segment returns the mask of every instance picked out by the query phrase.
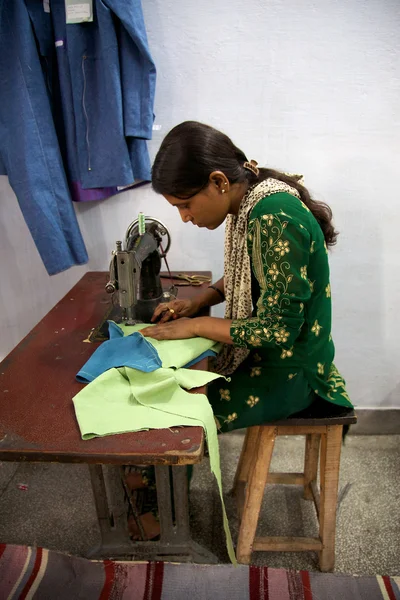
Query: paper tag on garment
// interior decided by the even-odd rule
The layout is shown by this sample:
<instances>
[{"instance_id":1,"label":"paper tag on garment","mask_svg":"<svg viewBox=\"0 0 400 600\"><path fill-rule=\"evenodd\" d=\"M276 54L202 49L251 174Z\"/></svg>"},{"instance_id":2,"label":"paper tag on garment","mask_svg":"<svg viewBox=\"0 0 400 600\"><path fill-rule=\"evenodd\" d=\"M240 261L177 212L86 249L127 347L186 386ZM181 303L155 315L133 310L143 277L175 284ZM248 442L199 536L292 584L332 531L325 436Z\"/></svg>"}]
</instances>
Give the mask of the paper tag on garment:
<instances>
[{"instance_id":1,"label":"paper tag on garment","mask_svg":"<svg viewBox=\"0 0 400 600\"><path fill-rule=\"evenodd\" d=\"M121 186L117 186L117 191L120 191L131 188L136 182L133 182L127 185Z\"/></svg>"},{"instance_id":2,"label":"paper tag on garment","mask_svg":"<svg viewBox=\"0 0 400 600\"><path fill-rule=\"evenodd\" d=\"M50 0L43 0L43 9L45 13L50 13Z\"/></svg>"},{"instance_id":3,"label":"paper tag on garment","mask_svg":"<svg viewBox=\"0 0 400 600\"><path fill-rule=\"evenodd\" d=\"M84 2L77 0L65 0L66 24L74 24L93 21L93 0L86 0Z\"/></svg>"}]
</instances>

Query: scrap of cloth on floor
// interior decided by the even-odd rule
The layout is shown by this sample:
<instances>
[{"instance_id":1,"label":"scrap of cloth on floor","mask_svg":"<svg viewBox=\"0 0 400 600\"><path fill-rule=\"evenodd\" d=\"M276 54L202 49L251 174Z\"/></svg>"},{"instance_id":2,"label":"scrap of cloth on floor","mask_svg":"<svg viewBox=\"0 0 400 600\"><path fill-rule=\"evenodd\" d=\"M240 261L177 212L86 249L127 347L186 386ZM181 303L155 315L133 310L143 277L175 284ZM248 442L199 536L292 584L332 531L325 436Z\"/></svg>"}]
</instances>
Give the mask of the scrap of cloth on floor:
<instances>
[{"instance_id":1,"label":"scrap of cloth on floor","mask_svg":"<svg viewBox=\"0 0 400 600\"><path fill-rule=\"evenodd\" d=\"M222 376L210 372L179 368L160 368L151 372L145 372L127 367L117 369L113 368L106 371L80 391L73 399L77 419L83 440L99 436L150 429L169 428L176 426L202 426L205 432L209 451L211 470L216 478L222 503L223 521L228 553L232 562L236 563L234 551L223 499L219 451L216 426L212 409L205 394L190 394L186 390L205 385Z\"/></svg>"},{"instance_id":2,"label":"scrap of cloth on floor","mask_svg":"<svg viewBox=\"0 0 400 600\"><path fill-rule=\"evenodd\" d=\"M146 372L151 372L161 367L171 368L189 367L207 356L215 356L221 345L211 340L199 337L185 340L159 341L143 337L140 333L140 329L147 327L146 323L134 326L118 325L114 321L109 321L109 340L102 343L76 375L77 380L84 383L88 383L94 380L108 369L122 367L129 367Z\"/></svg>"}]
</instances>

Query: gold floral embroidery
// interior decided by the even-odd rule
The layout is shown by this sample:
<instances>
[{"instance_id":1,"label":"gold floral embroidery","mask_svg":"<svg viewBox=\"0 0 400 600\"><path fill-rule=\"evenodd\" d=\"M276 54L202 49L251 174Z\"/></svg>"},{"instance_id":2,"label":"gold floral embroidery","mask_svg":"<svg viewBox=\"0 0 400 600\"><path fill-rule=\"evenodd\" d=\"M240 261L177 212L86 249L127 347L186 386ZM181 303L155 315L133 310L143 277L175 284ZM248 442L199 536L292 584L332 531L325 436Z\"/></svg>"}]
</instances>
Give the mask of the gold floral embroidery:
<instances>
[{"instance_id":1,"label":"gold floral embroidery","mask_svg":"<svg viewBox=\"0 0 400 600\"><path fill-rule=\"evenodd\" d=\"M246 402L250 407L254 407L259 401L259 397L258 397L251 395L250 395Z\"/></svg>"},{"instance_id":2,"label":"gold floral embroidery","mask_svg":"<svg viewBox=\"0 0 400 600\"><path fill-rule=\"evenodd\" d=\"M220 389L219 391L221 399L222 400L230 401L231 400L230 391L229 389Z\"/></svg>"},{"instance_id":3,"label":"gold floral embroidery","mask_svg":"<svg viewBox=\"0 0 400 600\"><path fill-rule=\"evenodd\" d=\"M331 298L331 287L329 282L325 289L326 295L327 298Z\"/></svg>"},{"instance_id":4,"label":"gold floral embroidery","mask_svg":"<svg viewBox=\"0 0 400 600\"><path fill-rule=\"evenodd\" d=\"M320 326L317 320L315 320L315 321L311 329L311 331L316 335L314 336L318 337L322 328L321 324Z\"/></svg>"},{"instance_id":5,"label":"gold floral embroidery","mask_svg":"<svg viewBox=\"0 0 400 600\"><path fill-rule=\"evenodd\" d=\"M251 370L250 375L251 377L260 376L261 374L261 367L253 367Z\"/></svg>"},{"instance_id":6,"label":"gold floral embroidery","mask_svg":"<svg viewBox=\"0 0 400 600\"><path fill-rule=\"evenodd\" d=\"M256 353L253 356L254 363L255 362L259 362L263 359Z\"/></svg>"},{"instance_id":7,"label":"gold floral embroidery","mask_svg":"<svg viewBox=\"0 0 400 600\"><path fill-rule=\"evenodd\" d=\"M238 416L236 412L233 413L227 416L227 420L226 418L225 422L229 423L237 419Z\"/></svg>"},{"instance_id":8,"label":"gold floral embroidery","mask_svg":"<svg viewBox=\"0 0 400 600\"><path fill-rule=\"evenodd\" d=\"M273 295L271 295L267 298L268 306L271 307L278 304L279 297L280 295L278 291L277 293L272 296Z\"/></svg>"},{"instance_id":9,"label":"gold floral embroidery","mask_svg":"<svg viewBox=\"0 0 400 600\"><path fill-rule=\"evenodd\" d=\"M315 241L312 241L311 244L310 248L310 252L311 254L315 252L315 247L314 249L315 243Z\"/></svg>"},{"instance_id":10,"label":"gold floral embroidery","mask_svg":"<svg viewBox=\"0 0 400 600\"><path fill-rule=\"evenodd\" d=\"M290 380L297 376L297 373L290 373L288 376L288 380Z\"/></svg>"},{"instance_id":11,"label":"gold floral embroidery","mask_svg":"<svg viewBox=\"0 0 400 600\"><path fill-rule=\"evenodd\" d=\"M281 256L284 256L285 254L290 252L290 248L289 243L290 242L286 241L279 240L277 243L277 250Z\"/></svg>"},{"instance_id":12,"label":"gold floral embroidery","mask_svg":"<svg viewBox=\"0 0 400 600\"><path fill-rule=\"evenodd\" d=\"M277 267L276 263L273 263L268 271L268 274L271 275L273 281L276 281L279 275L279 271Z\"/></svg>"},{"instance_id":13,"label":"gold floral embroidery","mask_svg":"<svg viewBox=\"0 0 400 600\"><path fill-rule=\"evenodd\" d=\"M267 340L269 341L271 337L272 334L271 333L267 328L264 328L263 331Z\"/></svg>"},{"instance_id":14,"label":"gold floral embroidery","mask_svg":"<svg viewBox=\"0 0 400 600\"><path fill-rule=\"evenodd\" d=\"M302 266L300 269L300 274L303 279L307 280L307 266Z\"/></svg>"},{"instance_id":15,"label":"gold floral embroidery","mask_svg":"<svg viewBox=\"0 0 400 600\"><path fill-rule=\"evenodd\" d=\"M300 303L299 308L300 306L299 312L301 313L304 309L304 303Z\"/></svg>"},{"instance_id":16,"label":"gold floral embroidery","mask_svg":"<svg viewBox=\"0 0 400 600\"><path fill-rule=\"evenodd\" d=\"M338 371L335 365L332 363L330 367L329 375L327 381L330 387L330 390L327 395L333 401L332 393L335 394L339 393L342 396L351 404L350 399L345 388L345 382L343 378Z\"/></svg>"},{"instance_id":17,"label":"gold floral embroidery","mask_svg":"<svg viewBox=\"0 0 400 600\"><path fill-rule=\"evenodd\" d=\"M262 345L261 339L257 336L251 335L249 339L250 344L255 347L258 347Z\"/></svg>"},{"instance_id":18,"label":"gold floral embroidery","mask_svg":"<svg viewBox=\"0 0 400 600\"><path fill-rule=\"evenodd\" d=\"M282 349L282 352L280 358L282 359L289 358L293 356L293 347L290 349Z\"/></svg>"},{"instance_id":19,"label":"gold floral embroidery","mask_svg":"<svg viewBox=\"0 0 400 600\"><path fill-rule=\"evenodd\" d=\"M324 373L324 371L325 365L319 362L318 361L317 366L318 374L323 375Z\"/></svg>"},{"instance_id":20,"label":"gold floral embroidery","mask_svg":"<svg viewBox=\"0 0 400 600\"><path fill-rule=\"evenodd\" d=\"M280 328L278 331L274 332L274 335L278 343L286 343L289 337L289 333L284 329L286 328Z\"/></svg>"},{"instance_id":21,"label":"gold floral embroidery","mask_svg":"<svg viewBox=\"0 0 400 600\"><path fill-rule=\"evenodd\" d=\"M262 219L266 221L268 226L271 227L273 225L273 221L274 219L273 215L269 214L268 215L264 215L263 214Z\"/></svg>"},{"instance_id":22,"label":"gold floral embroidery","mask_svg":"<svg viewBox=\"0 0 400 600\"><path fill-rule=\"evenodd\" d=\"M235 346L253 348L260 347L264 344L274 342L278 345L287 342L289 338L289 334L284 325L284 314L289 311L291 297L296 295L289 289L289 284L293 281L294 275L291 271L291 265L287 258L291 251L290 239L283 237L288 224L288 216L282 212L274 214L266 214L261 217L250 221L247 234L252 236L252 245L248 245L249 253L251 257L254 274L259 282L261 293L257 303L257 317L251 317L233 324ZM288 357L293 352L289 351ZM305 309L303 304L301 310Z\"/></svg>"},{"instance_id":23,"label":"gold floral embroidery","mask_svg":"<svg viewBox=\"0 0 400 600\"><path fill-rule=\"evenodd\" d=\"M328 339L328 341L332 341L332 335L330 332Z\"/></svg>"},{"instance_id":24,"label":"gold floral embroidery","mask_svg":"<svg viewBox=\"0 0 400 600\"><path fill-rule=\"evenodd\" d=\"M311 293L315 292L314 291L314 283L316 282L309 280L308 281Z\"/></svg>"}]
</instances>

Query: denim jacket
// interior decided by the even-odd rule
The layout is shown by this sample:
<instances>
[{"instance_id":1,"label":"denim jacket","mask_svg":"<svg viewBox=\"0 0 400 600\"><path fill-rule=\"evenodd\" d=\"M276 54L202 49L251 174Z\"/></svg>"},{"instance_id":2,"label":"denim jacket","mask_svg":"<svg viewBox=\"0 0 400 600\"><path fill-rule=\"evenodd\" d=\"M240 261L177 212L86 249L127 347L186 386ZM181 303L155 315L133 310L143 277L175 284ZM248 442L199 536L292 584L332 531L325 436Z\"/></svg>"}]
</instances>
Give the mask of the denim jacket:
<instances>
[{"instance_id":1,"label":"denim jacket","mask_svg":"<svg viewBox=\"0 0 400 600\"><path fill-rule=\"evenodd\" d=\"M94 18L92 23L66 25L64 0L50 0L50 14L44 11L42 2L37 0L0 0L0 174L7 174L18 199L23 214L48 272L53 274L87 261L87 253L80 233L70 195L88 193L88 199L108 197L117 191L117 186L127 186L138 180L150 180L150 163L146 143L152 132L155 83L155 68L148 49L140 0L93 0Z\"/></svg>"}]
</instances>

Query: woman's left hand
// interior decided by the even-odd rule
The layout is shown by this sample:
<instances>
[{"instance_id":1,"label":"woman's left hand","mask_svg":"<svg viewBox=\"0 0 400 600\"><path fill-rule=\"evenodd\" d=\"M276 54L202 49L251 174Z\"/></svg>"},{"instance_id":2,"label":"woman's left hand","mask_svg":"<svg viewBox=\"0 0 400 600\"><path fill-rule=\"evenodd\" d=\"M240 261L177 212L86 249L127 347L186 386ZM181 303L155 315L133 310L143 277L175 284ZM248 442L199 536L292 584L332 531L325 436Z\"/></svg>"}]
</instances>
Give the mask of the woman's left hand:
<instances>
[{"instance_id":1,"label":"woman's left hand","mask_svg":"<svg viewBox=\"0 0 400 600\"><path fill-rule=\"evenodd\" d=\"M195 331L195 319L187 318L181 318L179 319L145 328L139 331L144 336L153 338L157 340L169 340L186 339L196 337L197 335Z\"/></svg>"}]
</instances>

